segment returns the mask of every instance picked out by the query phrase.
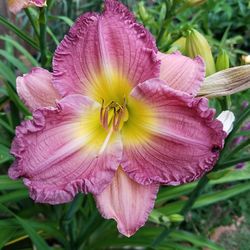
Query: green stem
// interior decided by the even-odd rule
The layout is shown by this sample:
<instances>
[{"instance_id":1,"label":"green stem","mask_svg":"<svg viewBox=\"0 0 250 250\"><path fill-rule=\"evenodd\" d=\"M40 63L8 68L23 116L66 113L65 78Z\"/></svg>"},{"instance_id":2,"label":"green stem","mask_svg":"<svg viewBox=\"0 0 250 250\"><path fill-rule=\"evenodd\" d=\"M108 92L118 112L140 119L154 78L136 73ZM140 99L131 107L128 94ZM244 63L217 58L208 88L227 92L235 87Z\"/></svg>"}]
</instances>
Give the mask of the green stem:
<instances>
[{"instance_id":1,"label":"green stem","mask_svg":"<svg viewBox=\"0 0 250 250\"><path fill-rule=\"evenodd\" d=\"M72 16L72 0L68 0L67 5L67 17L71 18Z\"/></svg>"},{"instance_id":2,"label":"green stem","mask_svg":"<svg viewBox=\"0 0 250 250\"><path fill-rule=\"evenodd\" d=\"M37 37L38 39L39 37L39 32L36 25L30 12L28 8L27 9L26 7L25 12L34 30L35 34Z\"/></svg>"},{"instance_id":3,"label":"green stem","mask_svg":"<svg viewBox=\"0 0 250 250\"><path fill-rule=\"evenodd\" d=\"M39 48L35 41L34 41L25 33L21 31L20 30L18 27L11 23L6 19L2 16L0 14L0 25L2 25L6 27L13 32L19 37L25 41L34 48L38 50L39 50Z\"/></svg>"},{"instance_id":4,"label":"green stem","mask_svg":"<svg viewBox=\"0 0 250 250\"><path fill-rule=\"evenodd\" d=\"M42 67L45 67L47 62L47 54L46 37L46 29L47 23L46 8L44 7L42 8L40 8L39 22L40 30L40 34L39 39L41 55L41 63Z\"/></svg>"},{"instance_id":5,"label":"green stem","mask_svg":"<svg viewBox=\"0 0 250 250\"><path fill-rule=\"evenodd\" d=\"M239 163L246 162L250 161L250 156L245 156L247 157L243 157L239 159L236 159L224 162L220 164L218 164L218 169L221 169L219 170L235 165Z\"/></svg>"},{"instance_id":6,"label":"green stem","mask_svg":"<svg viewBox=\"0 0 250 250\"><path fill-rule=\"evenodd\" d=\"M197 185L192 192L188 200L185 204L185 205L181 210L180 215L181 213L184 217L192 207L195 202L204 188L207 184L209 180L207 177L208 176L203 176L200 180ZM180 225L180 223L178 224L173 224L169 227L171 228L167 228L152 242L151 246L151 250L153 248L155 248L178 226Z\"/></svg>"},{"instance_id":7,"label":"green stem","mask_svg":"<svg viewBox=\"0 0 250 250\"><path fill-rule=\"evenodd\" d=\"M192 207L196 200L200 195L205 186L208 184L209 180L207 176L205 174L199 181L197 185L192 192L188 200L185 204L185 205L182 209L180 213L184 216L185 216Z\"/></svg>"},{"instance_id":8,"label":"green stem","mask_svg":"<svg viewBox=\"0 0 250 250\"><path fill-rule=\"evenodd\" d=\"M229 110L231 106L231 101L230 96L223 96L225 97L220 97L222 98L218 99L220 103L221 107L223 111L225 110Z\"/></svg>"}]
</instances>

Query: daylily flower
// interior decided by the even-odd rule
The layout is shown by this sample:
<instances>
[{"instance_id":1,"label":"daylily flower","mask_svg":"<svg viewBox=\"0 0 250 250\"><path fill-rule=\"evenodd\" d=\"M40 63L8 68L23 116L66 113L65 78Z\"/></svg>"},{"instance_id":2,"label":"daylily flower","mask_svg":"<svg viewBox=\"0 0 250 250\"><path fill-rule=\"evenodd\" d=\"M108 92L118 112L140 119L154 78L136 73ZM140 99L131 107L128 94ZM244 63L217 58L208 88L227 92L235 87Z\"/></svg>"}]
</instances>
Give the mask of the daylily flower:
<instances>
[{"instance_id":1,"label":"daylily flower","mask_svg":"<svg viewBox=\"0 0 250 250\"><path fill-rule=\"evenodd\" d=\"M86 13L79 18L56 50L53 61L53 74L41 68L36 68L26 75L17 79L17 92L33 113L33 119L23 122L16 130L16 135L10 152L17 158L9 171L10 178L24 177L24 183L30 188L30 195L35 201L53 204L57 204L71 201L78 192L93 193L99 210L105 218L112 218L117 221L119 231L126 236L131 236L145 223L152 208L160 185L178 185L196 180L206 172L212 169L219 156L226 134L223 130L223 124L214 118L215 111L209 108L207 98L194 98L197 93L204 78L205 70L203 60L199 57L192 59L183 56L179 53L166 55L157 51L153 37L142 25L136 23L134 16L122 4L115 0L106 0L104 12L100 15L95 13Z\"/></svg>"},{"instance_id":2,"label":"daylily flower","mask_svg":"<svg viewBox=\"0 0 250 250\"><path fill-rule=\"evenodd\" d=\"M34 6L41 7L46 6L46 0L8 0L8 4L9 10L15 14L22 10L24 8L31 7L29 6Z\"/></svg>"}]
</instances>

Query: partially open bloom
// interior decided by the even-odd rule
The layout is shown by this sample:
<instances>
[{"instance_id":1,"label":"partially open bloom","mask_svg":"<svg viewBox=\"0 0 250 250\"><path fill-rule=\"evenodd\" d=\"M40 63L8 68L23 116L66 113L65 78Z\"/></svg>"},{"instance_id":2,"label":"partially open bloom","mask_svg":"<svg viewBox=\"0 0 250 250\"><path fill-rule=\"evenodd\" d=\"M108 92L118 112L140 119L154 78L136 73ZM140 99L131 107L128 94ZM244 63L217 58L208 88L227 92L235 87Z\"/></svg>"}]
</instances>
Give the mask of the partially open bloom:
<instances>
[{"instance_id":1,"label":"partially open bloom","mask_svg":"<svg viewBox=\"0 0 250 250\"><path fill-rule=\"evenodd\" d=\"M41 7L46 6L46 0L8 0L8 4L9 10L15 14L22 10L24 8L26 8L30 6L34 6Z\"/></svg>"},{"instance_id":2,"label":"partially open bloom","mask_svg":"<svg viewBox=\"0 0 250 250\"><path fill-rule=\"evenodd\" d=\"M136 23L133 15L121 4L115 0L106 0L104 12L100 15L95 13L86 13L79 18L56 50L53 61L53 73L37 68L17 80L17 89L20 96L33 112L33 119L23 122L16 130L16 135L10 152L17 158L8 173L13 178L24 177L24 183L29 187L31 197L38 202L57 204L71 201L77 192L93 193L99 210L105 218L112 218L117 221L119 231L127 236L134 234L145 222L154 204L159 185L177 185L195 180L211 169L217 160L226 135L222 123L214 118L215 111L209 108L207 98L194 98L197 93L204 78L205 72L203 60L199 57L192 59L185 57L178 53L168 55L158 52L153 37L144 27Z\"/></svg>"}]
</instances>

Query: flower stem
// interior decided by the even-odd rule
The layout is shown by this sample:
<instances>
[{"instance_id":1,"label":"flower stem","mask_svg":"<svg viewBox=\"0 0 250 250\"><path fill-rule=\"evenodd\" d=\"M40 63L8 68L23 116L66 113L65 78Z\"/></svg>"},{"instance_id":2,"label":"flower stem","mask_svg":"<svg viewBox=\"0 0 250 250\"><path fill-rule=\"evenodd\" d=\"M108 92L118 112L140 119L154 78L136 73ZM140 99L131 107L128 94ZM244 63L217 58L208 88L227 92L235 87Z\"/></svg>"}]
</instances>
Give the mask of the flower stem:
<instances>
[{"instance_id":1,"label":"flower stem","mask_svg":"<svg viewBox=\"0 0 250 250\"><path fill-rule=\"evenodd\" d=\"M29 9L27 8L26 7L25 12L32 26L36 36L37 36L38 39L39 37L39 32L32 16Z\"/></svg>"},{"instance_id":2,"label":"flower stem","mask_svg":"<svg viewBox=\"0 0 250 250\"><path fill-rule=\"evenodd\" d=\"M199 196L201 192L207 184L209 180L207 177L208 176L203 176L200 180L197 185L192 192L189 198L182 209L181 210L180 214L184 216L185 216L192 207L195 202ZM175 228L180 225L180 223L178 224L173 224L169 227L171 228L167 228L152 242L151 246L151 250L153 247L153 249L157 247Z\"/></svg>"},{"instance_id":3,"label":"flower stem","mask_svg":"<svg viewBox=\"0 0 250 250\"><path fill-rule=\"evenodd\" d=\"M42 8L40 8L39 20L40 32L39 41L40 45L41 57L41 63L42 67L45 67L47 62L47 54L46 37L46 29L47 23L46 8L44 7Z\"/></svg>"},{"instance_id":4,"label":"flower stem","mask_svg":"<svg viewBox=\"0 0 250 250\"><path fill-rule=\"evenodd\" d=\"M39 50L39 48L34 40L32 40L29 36L29 35L24 32L23 32L16 26L12 23L7 20L7 19L0 15L0 25L2 25L6 27L16 34L18 37L25 41L31 46L34 48Z\"/></svg>"}]
</instances>

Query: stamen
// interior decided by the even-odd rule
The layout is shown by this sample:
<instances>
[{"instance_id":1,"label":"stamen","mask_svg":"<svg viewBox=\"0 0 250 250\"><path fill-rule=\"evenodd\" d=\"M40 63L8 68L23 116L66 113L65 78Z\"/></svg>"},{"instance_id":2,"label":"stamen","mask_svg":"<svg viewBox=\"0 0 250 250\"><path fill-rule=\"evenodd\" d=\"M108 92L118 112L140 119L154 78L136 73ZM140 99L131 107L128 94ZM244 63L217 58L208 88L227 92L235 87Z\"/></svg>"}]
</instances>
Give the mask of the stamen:
<instances>
[{"instance_id":1,"label":"stamen","mask_svg":"<svg viewBox=\"0 0 250 250\"><path fill-rule=\"evenodd\" d=\"M118 115L116 118L115 120L114 118L115 123L113 124L114 130L114 131L118 131L119 129L120 123L122 119L124 113L124 109L120 109L122 110L119 110Z\"/></svg>"},{"instance_id":2,"label":"stamen","mask_svg":"<svg viewBox=\"0 0 250 250\"><path fill-rule=\"evenodd\" d=\"M105 129L108 130L108 123L109 115L108 117L109 113L109 107L106 107L104 113L102 124Z\"/></svg>"},{"instance_id":3,"label":"stamen","mask_svg":"<svg viewBox=\"0 0 250 250\"><path fill-rule=\"evenodd\" d=\"M124 101L122 105L113 101L112 101L106 106L104 106L104 101L102 98L102 106L100 112L100 121L102 126L103 126L107 131L112 118L112 123L113 131L118 131L119 129L119 127L125 112L126 112L126 107L127 101L126 103L126 98L124 98ZM113 114L109 114L109 113L112 108L113 110ZM110 119L109 120L109 115L110 115L114 116Z\"/></svg>"},{"instance_id":4,"label":"stamen","mask_svg":"<svg viewBox=\"0 0 250 250\"><path fill-rule=\"evenodd\" d=\"M100 112L100 121L102 125L103 123L103 117L104 113L103 115L104 107L104 99L102 99L102 104Z\"/></svg>"}]
</instances>

